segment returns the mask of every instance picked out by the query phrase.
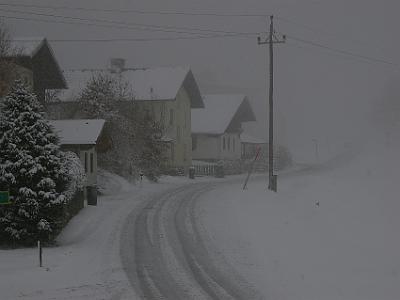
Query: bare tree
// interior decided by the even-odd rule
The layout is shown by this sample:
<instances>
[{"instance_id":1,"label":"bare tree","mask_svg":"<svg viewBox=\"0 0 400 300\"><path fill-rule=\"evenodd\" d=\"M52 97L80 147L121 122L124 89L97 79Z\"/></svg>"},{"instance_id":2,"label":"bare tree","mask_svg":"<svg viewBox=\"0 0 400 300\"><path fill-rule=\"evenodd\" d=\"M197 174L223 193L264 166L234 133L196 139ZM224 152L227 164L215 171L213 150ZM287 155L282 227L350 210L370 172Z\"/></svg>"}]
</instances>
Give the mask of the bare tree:
<instances>
[{"instance_id":1,"label":"bare tree","mask_svg":"<svg viewBox=\"0 0 400 300\"><path fill-rule=\"evenodd\" d=\"M160 141L162 134L162 128L147 114L143 114L135 103L132 90L129 83L125 82L118 74L111 74L102 72L94 74L80 94L78 100L85 115L90 118L102 118L106 120L105 131L112 141L112 145L111 150L104 153L99 153L99 162L102 166L123 176L130 175L136 176L140 172L144 172L145 175L152 180L156 180L160 173L160 168L163 158L163 145Z\"/></svg>"},{"instance_id":2,"label":"bare tree","mask_svg":"<svg viewBox=\"0 0 400 300\"><path fill-rule=\"evenodd\" d=\"M8 91L12 83L16 78L15 62L14 60L18 51L12 46L11 37L8 27L4 23L0 21L0 96L5 95Z\"/></svg>"}]
</instances>

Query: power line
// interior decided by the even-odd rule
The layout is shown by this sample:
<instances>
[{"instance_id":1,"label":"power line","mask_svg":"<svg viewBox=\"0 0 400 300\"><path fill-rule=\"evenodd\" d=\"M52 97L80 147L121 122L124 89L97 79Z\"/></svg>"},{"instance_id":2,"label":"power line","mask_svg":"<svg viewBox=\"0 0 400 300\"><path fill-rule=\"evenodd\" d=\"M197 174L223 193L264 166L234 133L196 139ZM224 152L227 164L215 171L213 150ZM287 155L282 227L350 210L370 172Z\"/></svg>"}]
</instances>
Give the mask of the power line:
<instances>
[{"instance_id":1,"label":"power line","mask_svg":"<svg viewBox=\"0 0 400 300\"><path fill-rule=\"evenodd\" d=\"M0 6L18 7L25 8L52 9L50 10L71 10L76 11L99 12L123 13L124 14L129 13L149 15L171 15L194 16L203 16L226 17L265 17L271 14L253 13L247 13L249 14L241 13L236 14L220 13L210 13L204 12L204 13L185 11L154 11L148 10L116 9L96 8L80 7L58 6L39 5L31 4L0 3ZM276 16L278 20L294 25L297 27L301 27L311 32L321 34L328 35L336 37L361 44L367 45L371 45L371 43L364 41L347 38L331 32L321 30L320 28L316 28L312 26L306 25L297 21L292 20L286 17ZM203 31L203 29L187 28L186 29ZM229 33L227 32L220 32L223 33ZM210 31L205 29L204 31Z\"/></svg>"},{"instance_id":2,"label":"power line","mask_svg":"<svg viewBox=\"0 0 400 300\"><path fill-rule=\"evenodd\" d=\"M355 43L363 45L368 45L376 47L376 44L372 44L371 42L363 40L356 39L348 37L335 33L324 30L321 30L319 27L318 29L312 26L301 23L297 21L294 21L285 17L277 16L276 18L279 20L289 24L294 25L297 27L300 27L310 32L315 33L321 35L329 36L349 41L353 43Z\"/></svg>"},{"instance_id":3,"label":"power line","mask_svg":"<svg viewBox=\"0 0 400 300\"><path fill-rule=\"evenodd\" d=\"M139 30L152 31L156 31L176 33L185 34L193 34L195 30L198 35L199 32L210 33L233 34L251 35L255 35L259 33L253 32L239 32L216 30L199 28L185 27L164 26L138 23L124 22L111 20L92 18L84 18L42 13L29 12L16 10L2 9L0 7L0 11L7 12L24 14L38 16L66 19L69 20L83 21L104 23L113 25L109 27L114 27L114 25L118 25L116 28L123 28ZM102 27L106 27L103 24Z\"/></svg>"},{"instance_id":4,"label":"power line","mask_svg":"<svg viewBox=\"0 0 400 300\"><path fill-rule=\"evenodd\" d=\"M58 43L67 42L78 42L86 43L117 42L141 42L164 41L168 41L191 40L209 39L228 38L249 38L246 36L231 34L227 34L225 35L218 35L200 36L182 37L160 38L121 38L99 39L48 39L49 41Z\"/></svg>"},{"instance_id":5,"label":"power line","mask_svg":"<svg viewBox=\"0 0 400 300\"><path fill-rule=\"evenodd\" d=\"M125 10L117 9L107 9L95 8L79 7L57 6L38 5L26 4L4 3L0 3L0 6L20 7L29 8L51 9L56 10L75 10L79 11L100 12L126 13L132 13L150 15L173 15L196 16L203 16L226 17L265 17L270 14L237 14L215 13L203 13L184 11L159 11L139 10L123 9Z\"/></svg>"},{"instance_id":6,"label":"power line","mask_svg":"<svg viewBox=\"0 0 400 300\"><path fill-rule=\"evenodd\" d=\"M182 37L160 38L122 38L100 39L49 39L49 41L56 42L109 42L128 41L139 42L162 41L187 40L205 39L228 38L238 37L243 38L249 38L248 36L239 33L235 34L231 34L209 35L193 35L189 37ZM29 21L34 21L48 23L72 24L75 25L91 25L95 26L98 24L82 23L63 21L58 21L39 19L30 18L14 16L8 16L0 15L0 18L5 18Z\"/></svg>"},{"instance_id":7,"label":"power line","mask_svg":"<svg viewBox=\"0 0 400 300\"><path fill-rule=\"evenodd\" d=\"M296 41L316 47L320 48L334 52L349 56L374 62L399 67L399 64L390 61L361 54L359 54L349 51L328 46L312 41L307 40L293 36L287 35L285 35L289 38Z\"/></svg>"},{"instance_id":8,"label":"power line","mask_svg":"<svg viewBox=\"0 0 400 300\"><path fill-rule=\"evenodd\" d=\"M142 24L140 26L151 27L152 28L137 28L132 26L138 26L140 25L132 25L133 23L120 22L116 21L97 19L89 19L56 15L22 12L26 14L43 15L52 17L82 21L86 23L57 20L39 19L15 16L0 15L0 17L5 18L38 22L66 24L91 26L111 28L127 29L153 31L160 31L167 32L188 34L193 36L188 37L146 38L137 38L89 39L55 39L50 41L57 42L110 42L125 41L140 42L163 41L186 40L206 39L242 37L259 34L255 32L241 32L201 29L196 29L192 28L192 30L199 30L211 33L220 33L222 34L207 35L191 31L175 31L163 28L163 26ZM353 52L324 45L320 43L292 36L285 35L293 40L316 47L356 58L398 67L400 65L387 60L359 54ZM89 22L105 22L113 24L110 24L87 23ZM18 12L20 11L8 10L10 12ZM1 8L0 11L4 11Z\"/></svg>"}]
</instances>

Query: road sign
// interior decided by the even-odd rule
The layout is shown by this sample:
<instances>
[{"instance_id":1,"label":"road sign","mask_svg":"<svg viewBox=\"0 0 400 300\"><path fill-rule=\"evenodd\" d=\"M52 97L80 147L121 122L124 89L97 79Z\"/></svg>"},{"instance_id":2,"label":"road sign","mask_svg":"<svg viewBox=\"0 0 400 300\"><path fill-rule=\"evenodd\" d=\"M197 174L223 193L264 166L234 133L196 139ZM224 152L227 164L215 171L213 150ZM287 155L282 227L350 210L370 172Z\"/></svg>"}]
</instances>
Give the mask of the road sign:
<instances>
[{"instance_id":1,"label":"road sign","mask_svg":"<svg viewBox=\"0 0 400 300\"><path fill-rule=\"evenodd\" d=\"M4 205L11 204L9 195L9 191L0 191L0 205Z\"/></svg>"}]
</instances>

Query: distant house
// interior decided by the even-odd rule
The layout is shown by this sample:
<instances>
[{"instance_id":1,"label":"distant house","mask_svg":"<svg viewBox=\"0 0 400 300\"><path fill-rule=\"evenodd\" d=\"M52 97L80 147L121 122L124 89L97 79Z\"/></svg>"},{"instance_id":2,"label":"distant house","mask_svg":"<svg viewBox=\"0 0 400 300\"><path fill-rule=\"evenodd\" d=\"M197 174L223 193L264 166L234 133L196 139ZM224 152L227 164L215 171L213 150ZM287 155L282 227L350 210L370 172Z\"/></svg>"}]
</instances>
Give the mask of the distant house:
<instances>
[{"instance_id":1,"label":"distant house","mask_svg":"<svg viewBox=\"0 0 400 300\"><path fill-rule=\"evenodd\" d=\"M54 128L60 139L61 150L66 151L72 151L78 155L85 170L86 176L86 184L85 182L87 197L84 197L90 201L88 202L95 202L97 198L96 192L97 182L97 155L99 146L101 142L100 138L101 138L105 120L97 119L79 119L75 120L53 120L49 122Z\"/></svg>"},{"instance_id":2,"label":"distant house","mask_svg":"<svg viewBox=\"0 0 400 300\"><path fill-rule=\"evenodd\" d=\"M118 64L113 64L110 70L83 70L64 72L69 88L61 93L59 97L59 102L52 103L50 109L52 116L58 118L74 118L79 117L79 107L76 100L88 81L99 73L105 72L131 85L134 103L121 103L125 113L129 114L129 110L135 103L144 114L150 114L154 120L159 121L164 129L164 137L161 141L169 144L166 163L168 167L174 167L186 170L190 167L192 158L191 145L191 113L192 109L205 107L196 81L189 67L172 67L135 69L125 68L123 60L117 60Z\"/></svg>"},{"instance_id":3,"label":"distant house","mask_svg":"<svg viewBox=\"0 0 400 300\"><path fill-rule=\"evenodd\" d=\"M17 49L9 58L16 66L17 77L27 84L37 96L39 101L43 104L45 103L45 98L46 90L53 90L66 89L67 85L65 79L51 47L46 38L17 38L12 41L12 47Z\"/></svg>"},{"instance_id":4,"label":"distant house","mask_svg":"<svg viewBox=\"0 0 400 300\"><path fill-rule=\"evenodd\" d=\"M268 143L263 139L259 138L243 133L240 135L241 147L241 158L244 159L250 159L254 158L259 148L261 150L260 154L266 152L267 150Z\"/></svg>"},{"instance_id":5,"label":"distant house","mask_svg":"<svg viewBox=\"0 0 400 300\"><path fill-rule=\"evenodd\" d=\"M268 162L269 144L266 140L246 134L245 132L240 135L241 142L242 154L241 153L242 160L251 160L251 161L255 158L258 148L260 152L256 162L255 169L259 171L266 171L268 168ZM273 152L274 168L275 171L279 170L291 165L292 161L291 156L287 148L285 146L275 143Z\"/></svg>"},{"instance_id":6,"label":"distant house","mask_svg":"<svg viewBox=\"0 0 400 300\"><path fill-rule=\"evenodd\" d=\"M245 95L234 95L218 94L216 95L207 95L203 97L205 109L192 110L192 153L193 159L209 161L226 160L237 160L241 158L241 146L240 135L242 131L242 122L255 121L256 119L249 101Z\"/></svg>"}]
</instances>

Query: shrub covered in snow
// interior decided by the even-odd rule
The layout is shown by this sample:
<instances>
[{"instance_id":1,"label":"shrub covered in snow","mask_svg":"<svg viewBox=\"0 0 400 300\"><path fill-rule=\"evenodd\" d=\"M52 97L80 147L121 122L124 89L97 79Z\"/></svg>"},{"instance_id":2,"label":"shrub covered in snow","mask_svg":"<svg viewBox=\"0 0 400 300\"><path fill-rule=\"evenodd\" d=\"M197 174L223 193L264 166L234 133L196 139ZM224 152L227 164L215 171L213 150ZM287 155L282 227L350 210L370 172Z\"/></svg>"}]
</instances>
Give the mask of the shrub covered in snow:
<instances>
[{"instance_id":1,"label":"shrub covered in snow","mask_svg":"<svg viewBox=\"0 0 400 300\"><path fill-rule=\"evenodd\" d=\"M0 237L2 242L11 241L26 244L32 244L38 239L49 240L62 215L62 208L67 198L62 193L67 181L67 175L62 163L62 156L58 146L58 139L48 122L44 118L41 112L41 107L34 94L30 93L20 81L16 81L10 92L4 99L1 105L0 116L0 190L9 191L12 204L0 206Z\"/></svg>"},{"instance_id":2,"label":"shrub covered in snow","mask_svg":"<svg viewBox=\"0 0 400 300\"><path fill-rule=\"evenodd\" d=\"M63 166L66 174L68 178L68 183L64 192L62 193L67 197L67 201L71 201L77 192L83 189L86 178L85 171L83 166L78 156L73 152L69 151L64 153L63 158Z\"/></svg>"}]
</instances>

